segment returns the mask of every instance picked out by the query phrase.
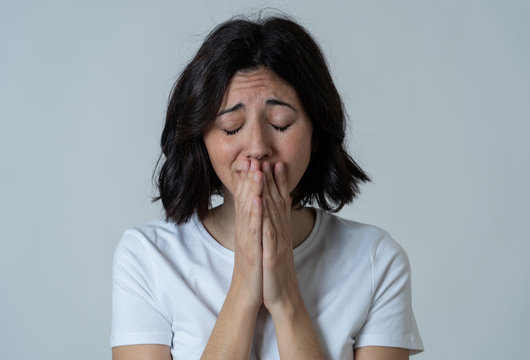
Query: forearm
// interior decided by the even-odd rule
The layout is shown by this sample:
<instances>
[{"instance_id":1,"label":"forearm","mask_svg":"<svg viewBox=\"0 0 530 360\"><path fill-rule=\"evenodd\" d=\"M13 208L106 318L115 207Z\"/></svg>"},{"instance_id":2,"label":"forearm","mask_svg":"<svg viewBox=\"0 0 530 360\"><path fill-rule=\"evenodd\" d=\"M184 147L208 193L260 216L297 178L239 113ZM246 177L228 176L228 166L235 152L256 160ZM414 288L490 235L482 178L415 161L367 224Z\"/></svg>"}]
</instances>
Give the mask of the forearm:
<instances>
[{"instance_id":1,"label":"forearm","mask_svg":"<svg viewBox=\"0 0 530 360\"><path fill-rule=\"evenodd\" d=\"M326 358L320 345L314 326L302 300L297 305L293 304L280 310L276 310L274 314L271 313L274 322L279 351L281 359L291 360L292 359L311 359L320 360Z\"/></svg>"},{"instance_id":2,"label":"forearm","mask_svg":"<svg viewBox=\"0 0 530 360\"><path fill-rule=\"evenodd\" d=\"M249 357L257 314L259 307L248 305L239 300L236 293L230 291L220 312L205 349L202 355L201 359L205 360L210 359L244 359L248 359Z\"/></svg>"}]
</instances>

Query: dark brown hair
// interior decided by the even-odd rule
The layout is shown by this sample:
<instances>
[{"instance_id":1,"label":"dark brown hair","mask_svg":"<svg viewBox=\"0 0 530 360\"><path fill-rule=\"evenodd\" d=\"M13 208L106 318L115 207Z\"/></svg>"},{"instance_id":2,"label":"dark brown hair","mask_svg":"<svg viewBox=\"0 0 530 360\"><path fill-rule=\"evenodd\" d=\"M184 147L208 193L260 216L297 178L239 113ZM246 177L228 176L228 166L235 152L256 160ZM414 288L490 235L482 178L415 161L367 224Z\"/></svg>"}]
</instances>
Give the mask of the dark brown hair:
<instances>
[{"instance_id":1,"label":"dark brown hair","mask_svg":"<svg viewBox=\"0 0 530 360\"><path fill-rule=\"evenodd\" d=\"M294 88L313 124L313 143L315 148L307 169L292 194L294 206L302 206L315 200L322 209L335 212L354 199L358 193L360 183L370 179L344 149L345 115L342 102L330 75L326 62L317 43L302 26L285 17L270 17L254 21L243 19L233 19L218 26L208 35L195 56L180 75L171 93L161 143L162 153L158 163L159 169L156 181L160 195L153 200L162 200L167 219L178 224L185 222L196 212L201 219L207 215L212 194L222 194L222 184L212 168L203 139L203 133L218 112L229 81L237 71L264 67L273 71Z\"/></svg>"}]
</instances>

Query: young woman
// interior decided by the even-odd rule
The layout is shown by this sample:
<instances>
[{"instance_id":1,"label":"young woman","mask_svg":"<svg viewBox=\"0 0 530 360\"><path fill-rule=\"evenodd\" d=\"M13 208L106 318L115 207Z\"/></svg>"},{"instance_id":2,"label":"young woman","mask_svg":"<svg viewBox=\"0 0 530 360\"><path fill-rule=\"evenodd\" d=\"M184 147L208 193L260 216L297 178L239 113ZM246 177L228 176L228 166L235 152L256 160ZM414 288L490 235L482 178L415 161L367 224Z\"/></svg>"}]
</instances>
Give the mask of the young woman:
<instances>
[{"instance_id":1,"label":"young woman","mask_svg":"<svg viewBox=\"0 0 530 360\"><path fill-rule=\"evenodd\" d=\"M257 21L232 20L218 26L206 39L196 55L181 74L172 93L162 138L163 163L158 174L158 187L167 218L127 231L116 249L113 279L113 327L111 340L114 359L364 359L408 359L409 355L423 349L412 311L409 264L405 253L384 230L330 215L357 196L359 183L370 180L344 149L345 118L342 104L318 45L301 26L286 18L268 18ZM221 206L211 207L212 195L222 195Z\"/></svg>"}]
</instances>

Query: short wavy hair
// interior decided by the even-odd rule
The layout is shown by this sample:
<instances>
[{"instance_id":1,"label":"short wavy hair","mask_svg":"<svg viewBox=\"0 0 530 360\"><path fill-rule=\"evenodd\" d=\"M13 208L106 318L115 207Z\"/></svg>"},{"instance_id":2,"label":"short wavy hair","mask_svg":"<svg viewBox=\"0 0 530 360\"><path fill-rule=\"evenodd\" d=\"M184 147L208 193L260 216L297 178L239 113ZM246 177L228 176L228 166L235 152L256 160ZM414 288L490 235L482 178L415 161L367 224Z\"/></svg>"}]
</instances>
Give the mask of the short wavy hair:
<instances>
[{"instance_id":1,"label":"short wavy hair","mask_svg":"<svg viewBox=\"0 0 530 360\"><path fill-rule=\"evenodd\" d=\"M222 185L211 164L203 139L203 135L210 122L216 117L229 82L236 72L264 67L271 70L293 87L313 124L313 152L307 169L292 193L293 207L299 207L316 201L321 208L327 211L336 212L358 195L360 183L370 181L368 176L345 151L345 114L342 101L333 82L324 57L318 45L306 29L289 18L276 16L256 20L232 19L217 26L206 38L195 56L180 75L171 92L161 143L162 152L153 175L160 194L153 201L161 200L165 210L167 220L180 224L186 222L195 213L203 220L210 207L212 194L222 195Z\"/></svg>"}]
</instances>

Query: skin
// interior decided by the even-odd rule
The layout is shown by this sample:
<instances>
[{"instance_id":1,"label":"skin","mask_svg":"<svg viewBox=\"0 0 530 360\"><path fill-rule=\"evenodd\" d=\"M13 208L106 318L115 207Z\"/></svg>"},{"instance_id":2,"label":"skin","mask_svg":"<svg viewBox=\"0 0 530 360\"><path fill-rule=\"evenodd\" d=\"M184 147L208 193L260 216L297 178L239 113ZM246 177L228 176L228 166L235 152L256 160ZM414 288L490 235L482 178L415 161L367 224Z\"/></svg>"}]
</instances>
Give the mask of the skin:
<instances>
[{"instance_id":1,"label":"skin","mask_svg":"<svg viewBox=\"0 0 530 360\"><path fill-rule=\"evenodd\" d=\"M115 347L112 350L114 360L171 360L170 348L165 345L148 344L144 345L136 345ZM407 349L403 349L390 347L363 347L354 350L354 358L357 360L402 360L409 359L409 352Z\"/></svg>"},{"instance_id":2,"label":"skin","mask_svg":"<svg viewBox=\"0 0 530 360\"><path fill-rule=\"evenodd\" d=\"M325 359L324 353L302 298L296 275L292 250L306 239L313 227L314 215L309 209L293 210L291 193L306 170L311 156L312 122L306 114L294 89L269 70L261 68L252 71L236 73L229 84L218 115L204 134L204 140L213 168L224 186L224 203L210 212L203 222L207 230L224 246L234 251L234 267L230 288L201 359L249 359L257 313L263 305L270 314L274 323L281 359ZM114 360L131 359L171 359L169 347L161 345L138 345L113 348ZM362 360L397 360L408 359L408 350L388 347L364 347L355 350L355 358Z\"/></svg>"},{"instance_id":3,"label":"skin","mask_svg":"<svg viewBox=\"0 0 530 360\"><path fill-rule=\"evenodd\" d=\"M219 316L202 358L218 358L221 353L228 358L248 358L257 312L262 305L270 312L277 330L284 336L278 336L280 355L286 358L301 356L308 359L323 357L312 325L302 300L294 268L293 247L302 242L310 232L314 221L312 213L308 210L292 211L290 193L299 181L308 166L311 154L312 124L301 105L296 92L271 72L263 69L255 71L237 73L229 84L219 115L205 133L204 140L213 167L225 187L224 203L203 221L205 226L220 243L235 251L235 260L231 286L221 314L225 312L231 316ZM244 309L243 323L232 326L232 318L237 309ZM230 330L237 327L247 329L242 336L233 337Z\"/></svg>"}]
</instances>

